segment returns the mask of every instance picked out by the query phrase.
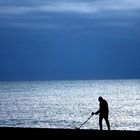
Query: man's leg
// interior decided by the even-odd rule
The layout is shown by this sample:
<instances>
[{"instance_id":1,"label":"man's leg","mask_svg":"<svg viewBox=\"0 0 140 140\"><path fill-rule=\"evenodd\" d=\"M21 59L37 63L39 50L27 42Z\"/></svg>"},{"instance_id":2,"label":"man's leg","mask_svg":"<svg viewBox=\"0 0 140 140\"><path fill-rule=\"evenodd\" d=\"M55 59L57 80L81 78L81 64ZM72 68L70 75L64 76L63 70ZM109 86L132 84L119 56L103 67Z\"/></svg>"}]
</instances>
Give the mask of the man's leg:
<instances>
[{"instance_id":1,"label":"man's leg","mask_svg":"<svg viewBox=\"0 0 140 140\"><path fill-rule=\"evenodd\" d=\"M102 130L102 123L103 117L99 116L99 122L100 130Z\"/></svg>"},{"instance_id":2,"label":"man's leg","mask_svg":"<svg viewBox=\"0 0 140 140\"><path fill-rule=\"evenodd\" d=\"M109 117L105 117L105 121L108 128L109 131L110 129L110 124L108 118Z\"/></svg>"}]
</instances>

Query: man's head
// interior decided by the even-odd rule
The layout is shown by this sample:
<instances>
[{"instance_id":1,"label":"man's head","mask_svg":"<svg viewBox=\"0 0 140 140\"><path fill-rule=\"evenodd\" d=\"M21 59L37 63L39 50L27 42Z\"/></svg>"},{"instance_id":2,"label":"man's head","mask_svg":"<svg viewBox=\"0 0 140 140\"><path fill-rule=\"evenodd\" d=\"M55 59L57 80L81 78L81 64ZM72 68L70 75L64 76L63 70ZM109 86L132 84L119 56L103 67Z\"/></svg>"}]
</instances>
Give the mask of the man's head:
<instances>
[{"instance_id":1,"label":"man's head","mask_svg":"<svg viewBox=\"0 0 140 140\"><path fill-rule=\"evenodd\" d=\"M100 103L103 99L101 96L100 96L98 99Z\"/></svg>"}]
</instances>

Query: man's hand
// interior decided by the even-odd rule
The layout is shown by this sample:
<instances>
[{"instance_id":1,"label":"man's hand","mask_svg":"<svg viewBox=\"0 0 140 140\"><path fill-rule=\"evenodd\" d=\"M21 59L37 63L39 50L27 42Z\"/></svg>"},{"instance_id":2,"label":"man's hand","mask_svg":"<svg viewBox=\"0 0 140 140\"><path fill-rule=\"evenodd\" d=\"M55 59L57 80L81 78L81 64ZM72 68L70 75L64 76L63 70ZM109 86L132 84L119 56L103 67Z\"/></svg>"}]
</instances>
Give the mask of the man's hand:
<instances>
[{"instance_id":1,"label":"man's hand","mask_svg":"<svg viewBox=\"0 0 140 140\"><path fill-rule=\"evenodd\" d=\"M93 114L97 115L99 114L99 111L98 111Z\"/></svg>"},{"instance_id":2,"label":"man's hand","mask_svg":"<svg viewBox=\"0 0 140 140\"><path fill-rule=\"evenodd\" d=\"M94 115L96 113L92 112L91 115Z\"/></svg>"}]
</instances>

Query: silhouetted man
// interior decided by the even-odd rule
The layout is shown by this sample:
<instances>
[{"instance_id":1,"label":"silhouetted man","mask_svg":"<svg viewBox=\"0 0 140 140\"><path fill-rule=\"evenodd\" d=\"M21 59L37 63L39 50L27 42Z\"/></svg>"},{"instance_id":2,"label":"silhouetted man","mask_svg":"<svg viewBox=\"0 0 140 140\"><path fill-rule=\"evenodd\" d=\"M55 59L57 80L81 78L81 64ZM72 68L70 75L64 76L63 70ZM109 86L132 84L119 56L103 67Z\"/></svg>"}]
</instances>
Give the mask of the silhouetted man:
<instances>
[{"instance_id":1,"label":"silhouetted man","mask_svg":"<svg viewBox=\"0 0 140 140\"><path fill-rule=\"evenodd\" d=\"M108 118L109 110L107 101L101 97L98 98L98 99L100 103L99 104L99 110L98 111L94 113L95 112L92 112L92 116L94 114L98 115L96 114L99 114L99 120L100 130L102 130L102 120L104 119L108 128L109 131L110 129L110 124Z\"/></svg>"}]
</instances>

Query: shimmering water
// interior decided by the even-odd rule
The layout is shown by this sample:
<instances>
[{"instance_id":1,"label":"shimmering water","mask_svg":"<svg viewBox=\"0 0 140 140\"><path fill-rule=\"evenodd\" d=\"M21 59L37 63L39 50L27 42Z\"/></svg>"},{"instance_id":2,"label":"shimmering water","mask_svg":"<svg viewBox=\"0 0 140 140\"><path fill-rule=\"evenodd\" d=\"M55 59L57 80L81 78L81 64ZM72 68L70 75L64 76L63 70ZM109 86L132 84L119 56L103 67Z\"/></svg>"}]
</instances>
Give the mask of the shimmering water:
<instances>
[{"instance_id":1,"label":"shimmering water","mask_svg":"<svg viewBox=\"0 0 140 140\"><path fill-rule=\"evenodd\" d=\"M92 111L94 112L98 110L98 97L101 96L107 100L109 105L110 112L109 117L111 129L118 130L140 130L140 80L88 80L83 81L78 80L76 81L37 81L27 82L0 82L0 127L6 126L23 127L53 128L73 128L78 127L90 116ZM84 129L99 129L98 119L98 115L94 115L86 124L81 127ZM103 122L103 129L107 129L104 120Z\"/></svg>"}]
</instances>

